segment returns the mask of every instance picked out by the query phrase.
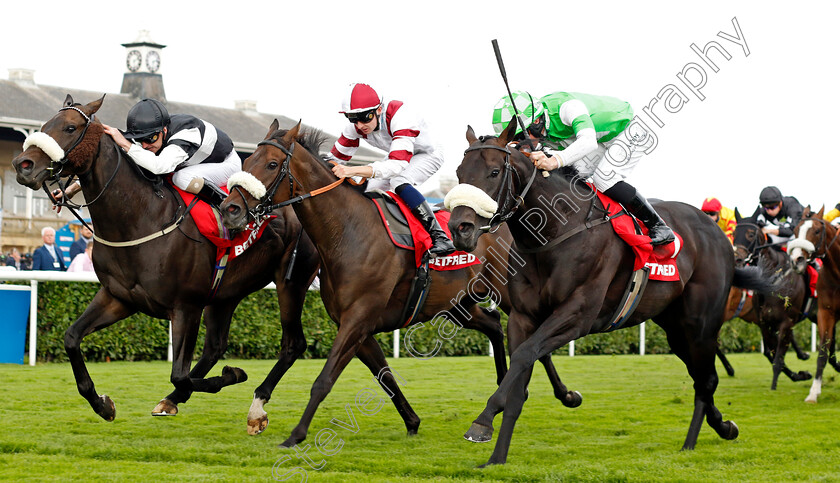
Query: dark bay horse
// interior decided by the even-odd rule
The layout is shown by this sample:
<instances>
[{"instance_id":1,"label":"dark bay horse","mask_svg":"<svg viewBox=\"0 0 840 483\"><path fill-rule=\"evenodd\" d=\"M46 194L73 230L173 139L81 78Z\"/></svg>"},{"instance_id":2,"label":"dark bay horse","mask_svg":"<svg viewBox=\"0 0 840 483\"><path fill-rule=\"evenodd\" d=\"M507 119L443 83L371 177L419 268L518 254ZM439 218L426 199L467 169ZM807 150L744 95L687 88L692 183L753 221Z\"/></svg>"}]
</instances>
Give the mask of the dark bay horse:
<instances>
[{"instance_id":1,"label":"dark bay horse","mask_svg":"<svg viewBox=\"0 0 840 483\"><path fill-rule=\"evenodd\" d=\"M65 333L65 345L80 393L103 419L110 421L115 417L115 405L107 395L98 395L87 369L80 347L83 338L137 312L172 321L173 362L170 380L176 389L158 404L152 414L175 414L179 403L187 401L193 391L217 392L224 386L245 381L247 377L242 369L226 367L219 377L204 378L225 351L233 310L244 297L274 281L281 310L282 348L279 360L254 396L267 401L277 381L306 347L300 319L306 292L318 269L317 254L307 236L303 234L290 280L285 279L286 268L302 228L291 210L285 209L271 222L258 243L231 261L215 296L209 301L216 247L198 231L191 217L185 217L176 230L142 243L124 247L109 246L95 239L93 265L102 286L85 311ZM105 97L82 106L68 96L62 109L41 127L40 142L29 147L13 160L18 183L37 190L52 177L78 175L98 239L110 242L135 241L172 225L185 208L174 191L164 189L159 193L108 135L103 135L102 126L94 117ZM206 329L204 349L196 364L190 368L203 310Z\"/></svg>"},{"instance_id":2,"label":"dark bay horse","mask_svg":"<svg viewBox=\"0 0 840 483\"><path fill-rule=\"evenodd\" d=\"M764 345L764 354L773 366L771 389L776 390L779 374L783 373L793 381L809 380L813 376L807 371L793 372L785 363L784 358L789 346L793 343L799 359L809 358L795 343L792 327L810 315L805 313L808 296L808 287L803 275L790 270L790 263L788 255L774 246L758 225L750 218L738 219L734 234L735 260L736 266L741 267L751 265L761 267L764 271L776 274L776 290L769 294L755 293L753 301L754 320L744 319L754 323L760 328Z\"/></svg>"},{"instance_id":3,"label":"dark bay horse","mask_svg":"<svg viewBox=\"0 0 840 483\"><path fill-rule=\"evenodd\" d=\"M546 177L536 175L534 165L526 155L508 146L516 129L515 118L499 137L476 137L471 127L467 131L468 148L457 172L460 184L447 195L448 202L458 190L459 203L448 203L453 209L449 225L457 248L468 251L476 248L482 235L501 220L506 220L515 241L511 254L523 257L526 263L508 283L513 305L509 320L510 367L502 382L464 437L470 441L491 441L495 415L505 412L494 452L486 464L505 463L515 424L526 398L526 390L534 360L575 339L607 329L630 279L635 256L629 247L615 235L605 218L605 211L589 186L582 182L574 169L565 168ZM724 421L712 398L719 380L714 367L717 338L731 284L769 291L770 285L756 269L735 269L732 246L718 227L698 209L682 203L657 202L656 210L683 239L683 246L676 260L681 280L676 282L649 282L642 299L625 326L634 326L650 318L664 329L671 349L685 364L695 384L694 411L683 449L694 449L704 417L721 438L735 439L739 429L732 421Z\"/></svg>"},{"instance_id":4,"label":"dark bay horse","mask_svg":"<svg viewBox=\"0 0 840 483\"><path fill-rule=\"evenodd\" d=\"M840 230L823 219L824 208L814 214L808 206L803 213L802 218L794 231L794 237L788 245L789 255L794 268L799 273L804 273L809 262L816 258L822 258L823 264L817 283L817 324L819 336L817 367L809 394L806 398L805 402L816 403L821 392L823 371L828 362L840 373L840 363L837 362L835 354L835 333L836 323L840 315L840 243L837 239L840 235Z\"/></svg>"},{"instance_id":5,"label":"dark bay horse","mask_svg":"<svg viewBox=\"0 0 840 483\"><path fill-rule=\"evenodd\" d=\"M339 327L325 366L313 385L310 400L299 422L282 445L290 447L304 440L315 412L353 356L368 347L378 346L372 335L404 327L402 312L416 270L414 253L394 246L385 230L375 205L353 187L336 179L329 166L316 155L324 137L319 131L302 132L299 125L288 131L279 129L275 119L265 139L243 164L243 171L249 173L247 183L238 184L232 180L232 192L221 206L226 226L237 229L269 203L292 203L300 221L318 249L321 261L321 295L327 311ZM503 308L510 306L505 285L508 269L509 232L504 227L492 236L488 236L475 252L485 263L458 270L431 272L431 284L425 303L404 338L408 351L415 355L410 346L410 333L428 320L445 343L461 327L478 330L488 336L493 347L498 382L506 371L506 359L498 313L477 304L489 297ZM376 367L367 364L398 410L410 434L416 434L420 420L402 394L383 356ZM580 394L564 388L548 358L540 359L546 367L557 397L568 407L580 405Z\"/></svg>"}]
</instances>

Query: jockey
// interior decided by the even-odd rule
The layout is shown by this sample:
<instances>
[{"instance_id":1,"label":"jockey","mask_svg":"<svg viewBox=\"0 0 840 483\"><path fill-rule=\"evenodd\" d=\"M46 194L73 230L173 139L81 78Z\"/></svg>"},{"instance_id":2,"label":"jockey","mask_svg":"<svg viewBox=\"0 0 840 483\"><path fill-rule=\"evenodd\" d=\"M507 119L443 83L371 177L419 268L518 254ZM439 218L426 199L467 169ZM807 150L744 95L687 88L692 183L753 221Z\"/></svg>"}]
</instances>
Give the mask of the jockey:
<instances>
[{"instance_id":1,"label":"jockey","mask_svg":"<svg viewBox=\"0 0 840 483\"><path fill-rule=\"evenodd\" d=\"M795 197L787 196L783 197L781 192L776 186L767 186L761 192L759 197L760 205L751 217L757 225L761 226L764 233L769 236L774 243L792 237L794 229L802 217L803 208Z\"/></svg>"},{"instance_id":2,"label":"jockey","mask_svg":"<svg viewBox=\"0 0 840 483\"><path fill-rule=\"evenodd\" d=\"M641 138L628 136L627 128L633 117L632 107L627 103L616 98L577 93L557 92L536 100L527 92L519 91L512 94L529 138L547 145L543 151L535 150L530 156L536 167L546 171L573 164L583 177L591 177L597 189L621 204L647 227L653 245L665 244L674 241L674 234L649 203L626 179L638 163L645 150L653 143L653 138L645 133ZM515 114L510 97L505 96L494 106L493 125L497 135L501 134ZM526 136L518 125L515 140L524 140Z\"/></svg>"},{"instance_id":3,"label":"jockey","mask_svg":"<svg viewBox=\"0 0 840 483\"><path fill-rule=\"evenodd\" d=\"M832 223L833 224L837 224L840 220L838 217L840 217L840 202L836 206L824 215L824 220Z\"/></svg>"},{"instance_id":4,"label":"jockey","mask_svg":"<svg viewBox=\"0 0 840 483\"><path fill-rule=\"evenodd\" d=\"M415 187L430 178L443 164L443 150L435 145L424 120L398 100L384 101L369 84L351 84L343 103L340 113L345 115L350 122L344 129L332 149L329 157L339 162L333 168L333 173L340 178L358 176L369 179L366 189L392 190L410 207L415 217L420 221L431 237L433 244L429 251L436 256L445 256L455 251L455 247L441 227L424 197ZM364 166L347 166L343 164L351 159L359 146L359 139L365 139L370 145L388 152L387 158Z\"/></svg>"},{"instance_id":5,"label":"jockey","mask_svg":"<svg viewBox=\"0 0 840 483\"><path fill-rule=\"evenodd\" d=\"M731 244L734 240L734 232L736 224L735 212L731 209L722 205L718 199L713 197L707 197L702 204L701 210L715 222L729 239Z\"/></svg>"},{"instance_id":6,"label":"jockey","mask_svg":"<svg viewBox=\"0 0 840 483\"><path fill-rule=\"evenodd\" d=\"M173 173L172 180L174 185L183 190L194 194L218 207L228 195L218 187L225 185L231 175L241 170L241 160L233 148L233 143L229 136L209 123L190 115L182 114L170 115L162 102L152 99L143 99L131 108L127 116L127 130L124 134L114 127L103 125L104 131L140 166L157 175ZM68 198L80 189L78 182L66 189Z\"/></svg>"}]
</instances>

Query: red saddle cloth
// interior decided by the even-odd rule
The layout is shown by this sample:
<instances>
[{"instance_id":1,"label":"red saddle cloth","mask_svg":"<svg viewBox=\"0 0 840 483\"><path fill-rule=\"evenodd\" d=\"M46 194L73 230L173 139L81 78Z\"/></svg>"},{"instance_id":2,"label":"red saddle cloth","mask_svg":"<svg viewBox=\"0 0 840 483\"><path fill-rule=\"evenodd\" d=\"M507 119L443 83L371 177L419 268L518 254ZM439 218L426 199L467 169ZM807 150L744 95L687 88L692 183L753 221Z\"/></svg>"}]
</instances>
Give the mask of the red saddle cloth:
<instances>
[{"instance_id":1,"label":"red saddle cloth","mask_svg":"<svg viewBox=\"0 0 840 483\"><path fill-rule=\"evenodd\" d=\"M397 240L392 233L388 222L379 203L374 203L379 213L388 234L394 244L399 247L410 250L414 250L416 267L420 267L423 255L432 245L432 239L420 222L411 212L410 208L393 192L387 191L386 195L396 203L406 220L412 236L413 246L408 245ZM429 265L432 269L440 271L455 270L482 263L474 254L462 251L457 251L448 256L430 259ZM434 214L442 228L451 240L451 234L448 227L450 216L449 212L441 210Z\"/></svg>"},{"instance_id":2,"label":"red saddle cloth","mask_svg":"<svg viewBox=\"0 0 840 483\"><path fill-rule=\"evenodd\" d=\"M819 274L819 270L821 270L823 265L822 259L817 258L815 261L819 268L814 267L811 263L807 265L807 272L810 292L809 296L816 298L817 296L817 283Z\"/></svg>"},{"instance_id":3,"label":"red saddle cloth","mask_svg":"<svg viewBox=\"0 0 840 483\"><path fill-rule=\"evenodd\" d=\"M631 216L625 212L624 214L612 219L611 224L617 235L629 245L636 255L634 266L634 271L646 266L650 268L649 279L659 281L676 281L680 280L679 274L676 263L676 258L682 246L682 237L675 232L675 241L667 244L654 247L651 243L651 238L647 235L648 229L641 223L637 224ZM599 191L596 191L602 203L608 210L611 217L623 209L621 205ZM637 234L637 229L641 230L643 234Z\"/></svg>"},{"instance_id":4,"label":"red saddle cloth","mask_svg":"<svg viewBox=\"0 0 840 483\"><path fill-rule=\"evenodd\" d=\"M256 223L251 221L244 230L231 239L227 237L227 231L220 222L210 205L200 199L189 212L201 234L215 244L217 248L216 259L217 263L229 251L228 262L241 254L249 247L260 238L264 230L275 216L273 215ZM184 201L188 205L192 202L196 195L184 191L173 185ZM228 192L227 187L220 187L223 191Z\"/></svg>"}]
</instances>

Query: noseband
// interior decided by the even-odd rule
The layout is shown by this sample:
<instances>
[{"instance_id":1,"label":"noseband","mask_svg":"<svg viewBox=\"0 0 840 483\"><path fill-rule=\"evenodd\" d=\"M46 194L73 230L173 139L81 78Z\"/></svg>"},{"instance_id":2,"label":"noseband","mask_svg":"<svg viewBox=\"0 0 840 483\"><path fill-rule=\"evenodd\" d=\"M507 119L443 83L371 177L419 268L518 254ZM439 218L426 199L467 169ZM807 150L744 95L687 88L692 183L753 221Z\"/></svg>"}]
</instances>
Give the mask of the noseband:
<instances>
[{"instance_id":1,"label":"noseband","mask_svg":"<svg viewBox=\"0 0 840 483\"><path fill-rule=\"evenodd\" d=\"M257 146L268 145L277 148L286 155L277 176L266 190L266 192L257 205L252 209L248 211L249 215L253 217L255 221L267 217L272 210L286 205L281 204L272 206L271 202L283 179L288 175L290 180L289 184L290 194L290 199L293 192L294 179L290 172L289 165L294 152L295 144L293 140L289 149L274 140L265 140L258 143ZM245 203L244 195L240 190L239 186L234 187L239 193Z\"/></svg>"},{"instance_id":2,"label":"noseband","mask_svg":"<svg viewBox=\"0 0 840 483\"><path fill-rule=\"evenodd\" d=\"M835 235L830 242L826 246L827 227L829 224L824 220L816 218L807 219L807 221L819 222L824 226L820 238L819 243L814 244L815 249L810 255L808 262L812 261L816 259L823 259L828 255L830 247L831 247L840 235L840 229L837 229ZM817 253L822 250L822 255Z\"/></svg>"},{"instance_id":3,"label":"noseband","mask_svg":"<svg viewBox=\"0 0 840 483\"><path fill-rule=\"evenodd\" d=\"M525 196L531 187L536 175L537 169L534 169L528 182L522 192L517 196L514 191L512 172L520 181L519 175L510 162L511 151L507 148L492 144L482 144L477 146L472 146L466 149L464 154L473 151L489 149L501 151L505 153L504 164L504 171L500 186L499 193L496 200L498 208L489 221L488 225L479 228L481 231L493 233L505 222L512 217L515 212L524 201ZM507 208L510 203L514 203L509 209ZM483 136L479 141L484 142Z\"/></svg>"}]
</instances>

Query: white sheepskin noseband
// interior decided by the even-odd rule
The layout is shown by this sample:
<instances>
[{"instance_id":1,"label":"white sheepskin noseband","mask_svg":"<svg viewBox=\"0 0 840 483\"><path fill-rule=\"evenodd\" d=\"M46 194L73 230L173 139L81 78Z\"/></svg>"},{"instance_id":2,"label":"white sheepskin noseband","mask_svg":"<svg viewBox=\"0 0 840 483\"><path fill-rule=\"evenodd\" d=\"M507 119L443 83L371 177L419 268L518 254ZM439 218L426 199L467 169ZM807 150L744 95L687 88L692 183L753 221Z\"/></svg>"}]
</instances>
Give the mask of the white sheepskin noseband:
<instances>
[{"instance_id":1,"label":"white sheepskin noseband","mask_svg":"<svg viewBox=\"0 0 840 483\"><path fill-rule=\"evenodd\" d=\"M813 243L805 239L797 238L790 240L787 246L789 252L793 257L792 251L797 248L806 251L807 253L811 253L815 252L815 247Z\"/></svg>"},{"instance_id":2,"label":"white sheepskin noseband","mask_svg":"<svg viewBox=\"0 0 840 483\"><path fill-rule=\"evenodd\" d=\"M65 155L64 151L52 137L45 133L39 131L28 136L24 142L23 147L24 151L31 146L35 146L39 148L50 157L52 161L57 162L61 161Z\"/></svg>"},{"instance_id":3,"label":"white sheepskin noseband","mask_svg":"<svg viewBox=\"0 0 840 483\"><path fill-rule=\"evenodd\" d=\"M253 196L256 199L261 199L266 193L266 188L260 180L248 172L240 171L230 177L227 184L229 191L232 191L234 186L240 186Z\"/></svg>"},{"instance_id":4,"label":"white sheepskin noseband","mask_svg":"<svg viewBox=\"0 0 840 483\"><path fill-rule=\"evenodd\" d=\"M475 186L467 184L459 184L451 189L444 199L444 205L446 209L450 211L456 207L461 206L466 206L473 209L478 215L484 218L491 218L497 210L498 206L497 202L479 188Z\"/></svg>"}]
</instances>

